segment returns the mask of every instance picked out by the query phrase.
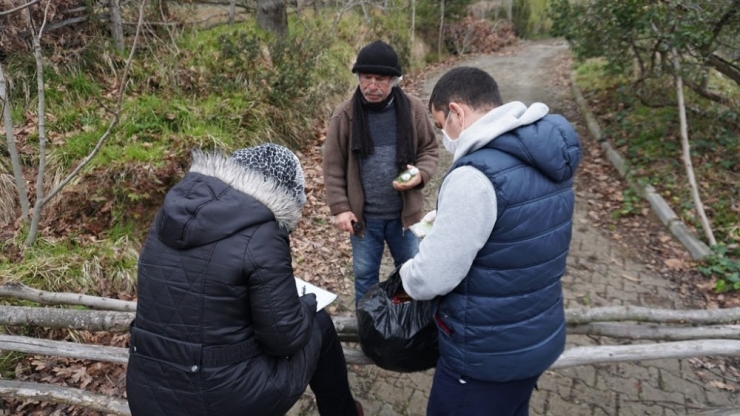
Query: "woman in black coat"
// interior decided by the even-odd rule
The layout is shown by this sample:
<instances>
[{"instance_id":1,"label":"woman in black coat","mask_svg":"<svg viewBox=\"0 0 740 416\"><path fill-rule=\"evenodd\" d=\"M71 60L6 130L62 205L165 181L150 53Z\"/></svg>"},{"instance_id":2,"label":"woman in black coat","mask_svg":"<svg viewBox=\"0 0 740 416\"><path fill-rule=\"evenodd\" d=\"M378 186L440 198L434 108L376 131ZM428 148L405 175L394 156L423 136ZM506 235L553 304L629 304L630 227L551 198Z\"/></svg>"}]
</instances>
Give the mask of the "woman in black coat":
<instances>
[{"instance_id":1,"label":"woman in black coat","mask_svg":"<svg viewBox=\"0 0 740 416\"><path fill-rule=\"evenodd\" d=\"M130 355L127 372L127 394L132 415L218 415L283 415L295 404L309 384L316 397L320 415L354 416L363 413L350 391L342 348L331 320L326 311L317 312L315 295L298 296L292 268L289 234L298 224L305 201L303 173L298 159L290 150L272 143L235 151L229 158L220 154L195 151L191 168L184 178L168 192L151 228L139 258L137 312L131 327Z\"/></svg>"}]
</instances>

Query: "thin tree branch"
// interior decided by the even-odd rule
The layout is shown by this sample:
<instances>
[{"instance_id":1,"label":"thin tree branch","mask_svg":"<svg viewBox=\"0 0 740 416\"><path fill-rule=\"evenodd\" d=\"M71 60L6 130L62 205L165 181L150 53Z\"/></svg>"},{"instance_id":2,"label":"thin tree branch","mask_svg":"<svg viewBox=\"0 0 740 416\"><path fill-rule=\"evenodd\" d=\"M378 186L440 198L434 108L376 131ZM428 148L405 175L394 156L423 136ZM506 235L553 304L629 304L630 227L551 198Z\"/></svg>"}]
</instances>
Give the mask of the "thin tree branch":
<instances>
[{"instance_id":1,"label":"thin tree branch","mask_svg":"<svg viewBox=\"0 0 740 416\"><path fill-rule=\"evenodd\" d=\"M15 7L15 8L8 10L0 12L0 17L8 15L28 7L40 1L41 0L32 0L32 1L23 5Z\"/></svg>"},{"instance_id":2,"label":"thin tree branch","mask_svg":"<svg viewBox=\"0 0 740 416\"><path fill-rule=\"evenodd\" d=\"M706 55L711 47L711 46L716 40L725 26L732 21L733 18L737 15L740 10L740 0L735 0L727 9L723 15L714 26L712 32L712 36L701 49L704 53Z\"/></svg>"},{"instance_id":3,"label":"thin tree branch","mask_svg":"<svg viewBox=\"0 0 740 416\"><path fill-rule=\"evenodd\" d=\"M50 24L46 28L47 31L52 31L68 26L79 23L84 22L88 20L88 16L77 16L79 17L74 17L61 21ZM27 38L34 35L32 30L25 30L27 31L20 32L19 36L23 38Z\"/></svg>"},{"instance_id":4,"label":"thin tree branch","mask_svg":"<svg viewBox=\"0 0 740 416\"><path fill-rule=\"evenodd\" d=\"M21 208L21 220L25 222L29 216L29 203L25 185L25 181L16 144L13 127L13 123L7 85L2 66L0 63L0 100L2 100L4 127L5 125L6 136L9 152Z\"/></svg>"},{"instance_id":5,"label":"thin tree branch","mask_svg":"<svg viewBox=\"0 0 740 416\"><path fill-rule=\"evenodd\" d=\"M740 68L734 65L729 61L716 54L713 54L708 57L708 61L707 63L721 73L725 75L739 85L740 85Z\"/></svg>"},{"instance_id":6,"label":"thin tree branch","mask_svg":"<svg viewBox=\"0 0 740 416\"><path fill-rule=\"evenodd\" d=\"M48 11L51 4L51 1L49 0L44 10L43 19L42 24L39 30L38 36L37 36L39 40L41 39L43 32L47 22L48 15ZM29 10L29 14L30 16L30 12Z\"/></svg>"},{"instance_id":7,"label":"thin tree branch","mask_svg":"<svg viewBox=\"0 0 740 416\"><path fill-rule=\"evenodd\" d=\"M691 81L692 80L684 79L684 84L690 89L700 96L707 99L717 103L728 107L732 107L735 103L730 98L717 93L712 92Z\"/></svg>"},{"instance_id":8,"label":"thin tree branch","mask_svg":"<svg viewBox=\"0 0 740 416\"><path fill-rule=\"evenodd\" d=\"M682 140L683 158L696 211L699 217L709 243L712 247L717 244L715 237L708 219L706 215L701 197L698 190L698 186L696 182L694 170L692 165L686 114L683 91L683 79L681 75L681 69L678 52L674 46L672 49L672 58L676 76L676 85L680 123L680 132Z\"/></svg>"}]
</instances>

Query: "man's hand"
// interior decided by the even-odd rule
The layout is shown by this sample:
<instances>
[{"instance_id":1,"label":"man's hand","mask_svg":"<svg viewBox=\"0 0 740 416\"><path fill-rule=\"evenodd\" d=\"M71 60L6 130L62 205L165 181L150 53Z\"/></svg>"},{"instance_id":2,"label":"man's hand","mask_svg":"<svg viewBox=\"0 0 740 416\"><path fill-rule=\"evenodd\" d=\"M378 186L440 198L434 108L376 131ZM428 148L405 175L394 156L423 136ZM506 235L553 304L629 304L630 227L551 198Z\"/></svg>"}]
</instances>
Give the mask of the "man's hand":
<instances>
[{"instance_id":1,"label":"man's hand","mask_svg":"<svg viewBox=\"0 0 740 416\"><path fill-rule=\"evenodd\" d=\"M353 223L358 221L356 216L350 211L346 211L336 215L333 218L334 225L341 230L349 233L354 235Z\"/></svg>"},{"instance_id":2,"label":"man's hand","mask_svg":"<svg viewBox=\"0 0 740 416\"><path fill-rule=\"evenodd\" d=\"M392 184L394 188L398 191L403 191L414 188L422 182L421 173L420 171L406 182L402 183L394 180ZM412 165L407 165L407 170L415 167Z\"/></svg>"}]
</instances>

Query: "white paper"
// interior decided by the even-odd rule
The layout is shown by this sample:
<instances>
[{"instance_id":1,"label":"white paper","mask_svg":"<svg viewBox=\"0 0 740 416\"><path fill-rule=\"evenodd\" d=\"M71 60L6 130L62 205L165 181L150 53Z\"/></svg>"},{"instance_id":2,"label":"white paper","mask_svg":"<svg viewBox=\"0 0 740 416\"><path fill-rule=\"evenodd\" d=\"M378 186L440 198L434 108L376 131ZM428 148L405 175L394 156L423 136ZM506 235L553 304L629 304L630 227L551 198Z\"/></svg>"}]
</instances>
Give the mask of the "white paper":
<instances>
[{"instance_id":1,"label":"white paper","mask_svg":"<svg viewBox=\"0 0 740 416\"><path fill-rule=\"evenodd\" d=\"M422 220L410 226L410 230L419 238L423 238L430 232L433 224L436 218L436 209L426 214L422 219Z\"/></svg>"},{"instance_id":2,"label":"white paper","mask_svg":"<svg viewBox=\"0 0 740 416\"><path fill-rule=\"evenodd\" d=\"M336 299L337 295L333 293L307 282L299 278L295 277L298 294L300 296L305 294L312 293L316 295L317 303L317 312L324 308Z\"/></svg>"},{"instance_id":3,"label":"white paper","mask_svg":"<svg viewBox=\"0 0 740 416\"><path fill-rule=\"evenodd\" d=\"M424 238L428 234L432 227L432 223L421 221L419 222L414 224L410 226L410 230L419 238Z\"/></svg>"}]
</instances>

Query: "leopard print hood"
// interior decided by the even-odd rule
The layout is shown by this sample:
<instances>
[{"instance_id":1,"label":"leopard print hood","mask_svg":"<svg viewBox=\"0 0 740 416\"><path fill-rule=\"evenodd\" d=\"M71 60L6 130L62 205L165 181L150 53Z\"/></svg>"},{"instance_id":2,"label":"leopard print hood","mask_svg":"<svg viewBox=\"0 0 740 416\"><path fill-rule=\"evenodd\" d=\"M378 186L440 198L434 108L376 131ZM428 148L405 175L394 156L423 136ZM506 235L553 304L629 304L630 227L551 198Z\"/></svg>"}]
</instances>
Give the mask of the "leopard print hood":
<instances>
[{"instance_id":1,"label":"leopard print hood","mask_svg":"<svg viewBox=\"0 0 740 416\"><path fill-rule=\"evenodd\" d=\"M193 151L190 171L219 179L234 189L252 197L268 208L273 214L280 227L290 232L296 228L301 218L301 212L306 201L303 172L297 157L289 149L269 143L254 147L238 150L229 157L216 153L197 150Z\"/></svg>"}]
</instances>

